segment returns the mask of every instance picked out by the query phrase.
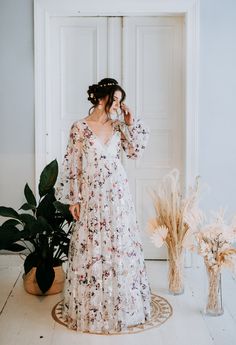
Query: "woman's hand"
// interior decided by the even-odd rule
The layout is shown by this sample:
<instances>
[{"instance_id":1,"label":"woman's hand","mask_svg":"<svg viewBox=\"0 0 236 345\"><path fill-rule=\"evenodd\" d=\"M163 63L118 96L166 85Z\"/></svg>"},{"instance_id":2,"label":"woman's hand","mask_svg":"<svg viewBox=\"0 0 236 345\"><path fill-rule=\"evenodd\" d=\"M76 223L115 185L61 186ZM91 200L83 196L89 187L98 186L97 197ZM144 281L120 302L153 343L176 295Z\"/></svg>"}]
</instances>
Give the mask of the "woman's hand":
<instances>
[{"instance_id":1,"label":"woman's hand","mask_svg":"<svg viewBox=\"0 0 236 345\"><path fill-rule=\"evenodd\" d=\"M124 120L127 126L128 125L132 125L133 123L133 116L131 110L123 103L121 103L121 109L124 115Z\"/></svg>"},{"instance_id":2,"label":"woman's hand","mask_svg":"<svg viewBox=\"0 0 236 345\"><path fill-rule=\"evenodd\" d=\"M77 204L71 205L69 207L69 211L70 211L72 215L74 220L78 221L79 220L80 212L80 205L78 202Z\"/></svg>"}]
</instances>

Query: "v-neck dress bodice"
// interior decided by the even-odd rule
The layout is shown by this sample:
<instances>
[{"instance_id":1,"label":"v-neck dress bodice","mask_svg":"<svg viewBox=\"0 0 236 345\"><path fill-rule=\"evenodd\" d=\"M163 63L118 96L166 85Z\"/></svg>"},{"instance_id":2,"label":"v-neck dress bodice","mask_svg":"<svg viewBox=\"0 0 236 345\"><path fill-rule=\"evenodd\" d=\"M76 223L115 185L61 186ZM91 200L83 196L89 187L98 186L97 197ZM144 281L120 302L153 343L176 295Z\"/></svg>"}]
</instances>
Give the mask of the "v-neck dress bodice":
<instances>
[{"instance_id":1,"label":"v-neck dress bodice","mask_svg":"<svg viewBox=\"0 0 236 345\"><path fill-rule=\"evenodd\" d=\"M80 215L71 235L64 293L63 316L69 328L84 332L105 333L123 330L130 326L143 323L150 319L150 289L143 254L140 231L136 216L134 205L130 191L127 176L121 161L121 150L123 149L127 157L133 159L140 158L146 146L149 135L149 130L140 119L134 119L134 123L129 126L119 120L113 123L113 134L106 143L102 143L83 119L74 123L71 128L69 140L61 169L59 180L56 187L56 198L63 203L70 204L80 203Z\"/></svg>"},{"instance_id":2,"label":"v-neck dress bodice","mask_svg":"<svg viewBox=\"0 0 236 345\"><path fill-rule=\"evenodd\" d=\"M114 124L113 126L114 120L112 123L112 131L110 135L106 140L104 143L101 138L100 138L98 134L96 134L89 124L88 125L87 121L83 120L82 122L87 128L88 129L90 130L92 136L94 136L94 140L95 139L103 146L108 146L110 142L114 135Z\"/></svg>"}]
</instances>

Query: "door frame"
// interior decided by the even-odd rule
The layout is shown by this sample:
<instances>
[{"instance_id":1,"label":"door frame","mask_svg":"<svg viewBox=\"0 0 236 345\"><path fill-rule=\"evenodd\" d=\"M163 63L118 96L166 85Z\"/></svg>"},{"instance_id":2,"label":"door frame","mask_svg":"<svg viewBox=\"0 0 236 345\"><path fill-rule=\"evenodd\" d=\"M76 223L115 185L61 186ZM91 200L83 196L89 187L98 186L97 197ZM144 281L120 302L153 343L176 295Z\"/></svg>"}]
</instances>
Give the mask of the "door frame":
<instances>
[{"instance_id":1,"label":"door frame","mask_svg":"<svg viewBox=\"0 0 236 345\"><path fill-rule=\"evenodd\" d=\"M47 53L49 50L49 24L51 16L116 16L171 16L180 15L184 17L185 29L184 36L185 42L185 64L184 68L185 74L184 106L185 112L185 169L184 173L185 179L184 183L187 188L194 180L198 173L198 101L199 93L198 89L199 83L199 0L128 0L121 0L115 3L107 0L85 2L82 0L34 0L34 42L35 64L35 187L44 166L48 163L47 159L48 145L48 134L49 124L47 120L50 113L50 95L50 81L48 77L49 65L49 58ZM106 7L106 11L102 10Z\"/></svg>"}]
</instances>

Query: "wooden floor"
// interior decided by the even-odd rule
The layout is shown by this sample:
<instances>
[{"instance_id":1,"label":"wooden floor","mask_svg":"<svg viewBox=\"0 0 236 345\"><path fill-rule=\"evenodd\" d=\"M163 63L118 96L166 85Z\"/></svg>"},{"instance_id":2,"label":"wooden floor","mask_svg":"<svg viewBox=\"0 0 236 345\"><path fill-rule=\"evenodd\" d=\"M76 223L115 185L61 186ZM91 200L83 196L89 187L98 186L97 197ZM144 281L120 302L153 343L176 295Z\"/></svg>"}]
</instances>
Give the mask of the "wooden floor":
<instances>
[{"instance_id":1,"label":"wooden floor","mask_svg":"<svg viewBox=\"0 0 236 345\"><path fill-rule=\"evenodd\" d=\"M76 344L85 345L101 344L105 345L110 344L115 345L119 344L140 345L215 345L236 345L236 282L228 271L223 271L223 294L224 312L223 316L213 317L205 316L202 312L204 306L206 286L204 282L205 275L201 260L194 257L192 268L185 268L185 293L180 296L171 296L167 290L167 262L146 261L148 273L153 293L159 294L168 300L173 308L173 314L169 320L159 327L136 334L103 336L103 335L82 334L69 330L55 322L51 316L51 309L62 298L61 294L44 297L37 297L26 293L23 288L22 279L22 259L17 255L0 255L0 345L72 345Z\"/></svg>"}]
</instances>

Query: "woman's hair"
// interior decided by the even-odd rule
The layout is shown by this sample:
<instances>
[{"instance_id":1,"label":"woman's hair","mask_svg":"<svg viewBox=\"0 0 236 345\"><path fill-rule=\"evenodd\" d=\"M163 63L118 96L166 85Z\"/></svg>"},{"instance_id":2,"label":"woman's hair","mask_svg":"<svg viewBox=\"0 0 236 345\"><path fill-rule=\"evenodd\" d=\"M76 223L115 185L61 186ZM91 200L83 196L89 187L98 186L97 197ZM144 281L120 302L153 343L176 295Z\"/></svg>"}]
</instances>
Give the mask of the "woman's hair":
<instances>
[{"instance_id":1,"label":"woman's hair","mask_svg":"<svg viewBox=\"0 0 236 345\"><path fill-rule=\"evenodd\" d=\"M95 107L99 104L99 100L105 98L107 95L108 97L105 107L105 110L108 115L108 113L112 105L114 99L114 95L115 91L120 91L122 95L120 103L122 103L126 96L125 92L115 79L109 78L104 78L96 84L91 85L88 90L87 92L89 96L88 99L93 105L89 110L89 112Z\"/></svg>"}]
</instances>

